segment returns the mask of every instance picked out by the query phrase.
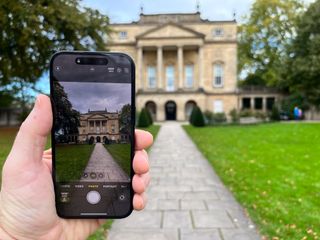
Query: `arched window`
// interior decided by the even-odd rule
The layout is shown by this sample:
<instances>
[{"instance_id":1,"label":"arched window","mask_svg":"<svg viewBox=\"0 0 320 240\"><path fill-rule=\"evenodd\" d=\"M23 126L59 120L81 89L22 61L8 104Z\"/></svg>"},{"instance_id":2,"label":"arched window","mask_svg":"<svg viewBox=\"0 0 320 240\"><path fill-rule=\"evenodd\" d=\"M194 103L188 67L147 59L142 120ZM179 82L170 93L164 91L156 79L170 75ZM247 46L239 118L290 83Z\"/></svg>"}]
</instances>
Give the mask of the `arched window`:
<instances>
[{"instance_id":1,"label":"arched window","mask_svg":"<svg viewBox=\"0 0 320 240\"><path fill-rule=\"evenodd\" d=\"M221 87L223 86L224 76L224 65L221 63L214 63L213 66L213 86L216 87Z\"/></svg>"}]
</instances>

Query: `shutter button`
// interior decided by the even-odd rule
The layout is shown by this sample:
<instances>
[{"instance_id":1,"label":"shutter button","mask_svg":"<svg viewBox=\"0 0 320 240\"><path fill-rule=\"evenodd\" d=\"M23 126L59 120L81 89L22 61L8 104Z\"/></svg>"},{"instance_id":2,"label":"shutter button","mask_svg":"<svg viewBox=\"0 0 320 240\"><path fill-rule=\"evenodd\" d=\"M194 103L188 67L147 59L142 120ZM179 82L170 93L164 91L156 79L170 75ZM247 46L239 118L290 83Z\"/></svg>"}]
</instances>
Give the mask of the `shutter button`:
<instances>
[{"instance_id":1,"label":"shutter button","mask_svg":"<svg viewBox=\"0 0 320 240\"><path fill-rule=\"evenodd\" d=\"M95 191L91 191L89 192L88 192L86 197L87 201L91 204L96 204L100 202L101 198L101 196L99 192Z\"/></svg>"}]
</instances>

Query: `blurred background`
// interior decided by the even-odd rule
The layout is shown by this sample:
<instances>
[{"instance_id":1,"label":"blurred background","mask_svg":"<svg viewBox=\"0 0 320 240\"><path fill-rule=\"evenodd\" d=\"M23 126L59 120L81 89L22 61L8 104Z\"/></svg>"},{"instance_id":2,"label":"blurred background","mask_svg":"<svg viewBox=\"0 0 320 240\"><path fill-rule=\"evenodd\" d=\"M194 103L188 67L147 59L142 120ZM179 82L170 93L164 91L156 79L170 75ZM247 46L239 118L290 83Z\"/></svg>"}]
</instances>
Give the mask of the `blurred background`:
<instances>
[{"instance_id":1,"label":"blurred background","mask_svg":"<svg viewBox=\"0 0 320 240\"><path fill-rule=\"evenodd\" d=\"M257 227L262 239L317 239L320 232L320 175L319 171L320 147L320 47L320 0L227 0L223 1L195 0L156 1L102 0L29 1L1 0L0 8L0 170L8 154L19 126L31 110L36 96L40 93L49 94L49 77L48 73L50 56L58 50L118 51L128 53L136 62L137 127L151 131L155 137L166 121L177 121L185 130ZM109 222L90 239L104 239L113 221Z\"/></svg>"}]
</instances>

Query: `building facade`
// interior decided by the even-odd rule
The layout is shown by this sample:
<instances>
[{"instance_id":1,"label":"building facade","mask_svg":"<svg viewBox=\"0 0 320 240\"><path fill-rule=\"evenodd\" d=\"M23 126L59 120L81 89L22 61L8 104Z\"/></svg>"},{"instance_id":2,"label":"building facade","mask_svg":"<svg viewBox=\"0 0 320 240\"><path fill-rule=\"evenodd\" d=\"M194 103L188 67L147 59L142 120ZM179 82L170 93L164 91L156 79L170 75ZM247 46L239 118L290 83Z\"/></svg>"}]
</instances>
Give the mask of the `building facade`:
<instances>
[{"instance_id":1,"label":"building facade","mask_svg":"<svg viewBox=\"0 0 320 240\"><path fill-rule=\"evenodd\" d=\"M99 142L105 142L107 138L110 141L117 141L121 140L121 136L119 126L119 112L108 112L106 108L105 110L99 111L92 111L88 110L88 112L80 115L80 127L78 127L79 135L77 136L79 142L86 142L90 141L94 143Z\"/></svg>"},{"instance_id":2,"label":"building facade","mask_svg":"<svg viewBox=\"0 0 320 240\"><path fill-rule=\"evenodd\" d=\"M247 107L245 99L250 98L250 108L254 109L256 96L246 92L243 98L237 87L237 24L234 20L228 21L211 21L202 19L199 12L187 14L158 14L150 15L140 14L140 19L136 22L121 24L111 24L113 31L108 42L109 51L126 52L136 61L136 103L138 112L143 107L148 108L156 121L175 120L183 121L188 120L194 105L198 105L203 111L209 110L215 113L225 112L227 116L232 109L238 110ZM267 109L267 96L257 96L262 99L262 109ZM269 96L275 100L275 95Z\"/></svg>"}]
</instances>

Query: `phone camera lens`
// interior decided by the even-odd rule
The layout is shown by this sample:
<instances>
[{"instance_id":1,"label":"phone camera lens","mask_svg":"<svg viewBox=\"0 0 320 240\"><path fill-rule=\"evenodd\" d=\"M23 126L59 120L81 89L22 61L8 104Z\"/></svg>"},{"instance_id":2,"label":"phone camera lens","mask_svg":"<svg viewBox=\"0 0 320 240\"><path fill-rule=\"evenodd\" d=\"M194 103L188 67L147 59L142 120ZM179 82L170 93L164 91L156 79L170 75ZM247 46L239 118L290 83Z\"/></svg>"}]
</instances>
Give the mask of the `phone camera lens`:
<instances>
[{"instance_id":1,"label":"phone camera lens","mask_svg":"<svg viewBox=\"0 0 320 240\"><path fill-rule=\"evenodd\" d=\"M61 72L61 66L57 66L56 65L55 70L59 72L60 70Z\"/></svg>"}]
</instances>

